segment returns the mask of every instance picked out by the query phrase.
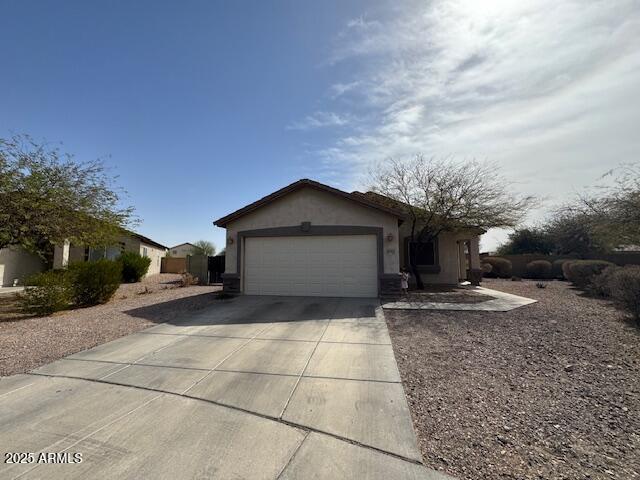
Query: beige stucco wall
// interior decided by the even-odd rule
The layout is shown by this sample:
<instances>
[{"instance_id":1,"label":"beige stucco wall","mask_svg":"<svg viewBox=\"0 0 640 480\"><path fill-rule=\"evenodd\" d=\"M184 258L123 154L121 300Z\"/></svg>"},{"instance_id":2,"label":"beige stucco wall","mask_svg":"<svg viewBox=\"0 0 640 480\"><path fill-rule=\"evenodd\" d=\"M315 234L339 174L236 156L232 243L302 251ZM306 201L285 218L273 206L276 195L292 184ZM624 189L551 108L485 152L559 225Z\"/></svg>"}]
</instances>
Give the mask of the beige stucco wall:
<instances>
[{"instance_id":1,"label":"beige stucco wall","mask_svg":"<svg viewBox=\"0 0 640 480\"><path fill-rule=\"evenodd\" d=\"M438 236L438 254L439 264L441 269L439 273L422 273L421 277L424 283L429 284L457 284L460 278L460 270L459 241L470 240L471 244L470 253L472 268L479 268L479 252L478 250L479 238L477 234L472 232L444 232ZM411 226L409 222L405 222L400 228L400 244L401 264L405 267L405 246L404 239L410 235ZM406 268L410 268L407 262Z\"/></svg>"},{"instance_id":2,"label":"beige stucco wall","mask_svg":"<svg viewBox=\"0 0 640 480\"><path fill-rule=\"evenodd\" d=\"M372 208L367 207L329 193L310 188L303 188L262 207L257 210L234 221L227 225L227 242L231 238L236 242L238 232L248 230L264 228L298 226L303 222L311 222L312 226L330 225L335 226L363 226L382 227L384 236L383 267L384 273L399 273L398 236L398 219L394 216ZM231 245L227 243L225 259L225 273L237 273L236 244ZM387 234L392 234L394 240L390 243L386 239Z\"/></svg>"},{"instance_id":3,"label":"beige stucco wall","mask_svg":"<svg viewBox=\"0 0 640 480\"><path fill-rule=\"evenodd\" d=\"M139 248L138 253L144 256L144 250L146 247L146 254L151 260L151 261L147 275L151 275L160 273L161 269L161 260L166 254L166 250L145 243L138 240Z\"/></svg>"},{"instance_id":4,"label":"beige stucco wall","mask_svg":"<svg viewBox=\"0 0 640 480\"><path fill-rule=\"evenodd\" d=\"M176 257L185 257L189 255L193 255L194 253L194 247L190 245L180 245L182 246L175 247L170 249L171 256Z\"/></svg>"},{"instance_id":5,"label":"beige stucco wall","mask_svg":"<svg viewBox=\"0 0 640 480\"><path fill-rule=\"evenodd\" d=\"M45 270L46 266L42 259L36 255L30 253L19 247L9 247L0 249L0 286L12 286L15 278L19 280L19 284L23 284L24 280L31 275Z\"/></svg>"}]
</instances>

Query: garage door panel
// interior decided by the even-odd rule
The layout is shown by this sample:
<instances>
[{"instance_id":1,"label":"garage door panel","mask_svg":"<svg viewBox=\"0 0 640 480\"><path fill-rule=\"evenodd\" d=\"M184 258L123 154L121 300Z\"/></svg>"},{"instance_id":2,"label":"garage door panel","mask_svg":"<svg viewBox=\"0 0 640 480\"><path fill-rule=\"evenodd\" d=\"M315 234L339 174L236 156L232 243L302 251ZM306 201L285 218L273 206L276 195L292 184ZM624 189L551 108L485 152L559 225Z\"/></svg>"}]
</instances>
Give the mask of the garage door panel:
<instances>
[{"instance_id":1,"label":"garage door panel","mask_svg":"<svg viewBox=\"0 0 640 480\"><path fill-rule=\"evenodd\" d=\"M248 294L275 295L335 296L359 296L368 297L377 296L377 238L373 235L346 236L270 237L249 238L245 239L244 291Z\"/></svg>"}]
</instances>

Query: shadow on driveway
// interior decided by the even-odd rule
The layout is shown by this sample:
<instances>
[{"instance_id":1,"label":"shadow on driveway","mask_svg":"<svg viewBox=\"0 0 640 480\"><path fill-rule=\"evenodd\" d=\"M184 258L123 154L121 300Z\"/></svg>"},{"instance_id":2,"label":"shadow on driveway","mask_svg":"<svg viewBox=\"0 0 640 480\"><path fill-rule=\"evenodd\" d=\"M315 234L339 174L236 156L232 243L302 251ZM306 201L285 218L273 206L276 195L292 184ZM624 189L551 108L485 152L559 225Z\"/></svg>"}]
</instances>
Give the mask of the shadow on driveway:
<instances>
[{"instance_id":1,"label":"shadow on driveway","mask_svg":"<svg viewBox=\"0 0 640 480\"><path fill-rule=\"evenodd\" d=\"M295 297L261 296L240 296L230 299L219 299L210 293L164 302L125 311L128 315L158 323L187 326L223 324L232 324L306 321L330 319L355 319L376 317L375 306L370 299L360 298Z\"/></svg>"}]
</instances>

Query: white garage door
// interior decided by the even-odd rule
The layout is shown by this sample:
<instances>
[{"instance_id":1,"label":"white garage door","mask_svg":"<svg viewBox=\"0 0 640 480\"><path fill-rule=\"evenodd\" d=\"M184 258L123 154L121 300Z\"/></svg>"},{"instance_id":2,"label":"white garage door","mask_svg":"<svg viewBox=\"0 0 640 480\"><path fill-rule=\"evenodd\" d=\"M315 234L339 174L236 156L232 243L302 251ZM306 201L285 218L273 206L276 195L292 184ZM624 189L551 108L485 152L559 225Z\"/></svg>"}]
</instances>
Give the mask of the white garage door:
<instances>
[{"instance_id":1,"label":"white garage door","mask_svg":"<svg viewBox=\"0 0 640 480\"><path fill-rule=\"evenodd\" d=\"M377 275L377 244L375 235L354 235L352 236L317 236L261 237L245 239L244 282L245 294L264 295L321 296L356 297L374 297L378 296Z\"/></svg>"}]
</instances>

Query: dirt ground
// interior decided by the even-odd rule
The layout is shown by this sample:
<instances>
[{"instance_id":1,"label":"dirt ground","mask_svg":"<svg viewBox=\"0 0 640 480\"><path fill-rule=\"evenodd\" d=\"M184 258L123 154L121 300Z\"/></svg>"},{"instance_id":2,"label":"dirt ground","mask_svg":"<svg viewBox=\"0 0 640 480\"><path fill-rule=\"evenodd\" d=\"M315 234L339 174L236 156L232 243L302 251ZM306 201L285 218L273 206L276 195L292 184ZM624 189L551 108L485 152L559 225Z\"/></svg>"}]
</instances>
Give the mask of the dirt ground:
<instances>
[{"instance_id":1,"label":"dirt ground","mask_svg":"<svg viewBox=\"0 0 640 480\"><path fill-rule=\"evenodd\" d=\"M149 277L138 283L121 285L111 301L104 305L61 312L45 317L26 317L15 312L15 302L9 297L0 298L0 312L4 313L0 321L0 376L22 373L65 356L144 329L157 323L171 320L182 312L199 309L218 301L213 293L220 290L221 286L192 286L181 288L176 285L180 275L168 274L157 274Z\"/></svg>"},{"instance_id":2,"label":"dirt ground","mask_svg":"<svg viewBox=\"0 0 640 480\"><path fill-rule=\"evenodd\" d=\"M563 282L546 282L547 288L539 290L532 281L488 280L482 286L536 299L540 302L507 312L385 311L394 348L426 465L463 479L640 479L640 329L628 321L606 301L587 297Z\"/></svg>"}]
</instances>

